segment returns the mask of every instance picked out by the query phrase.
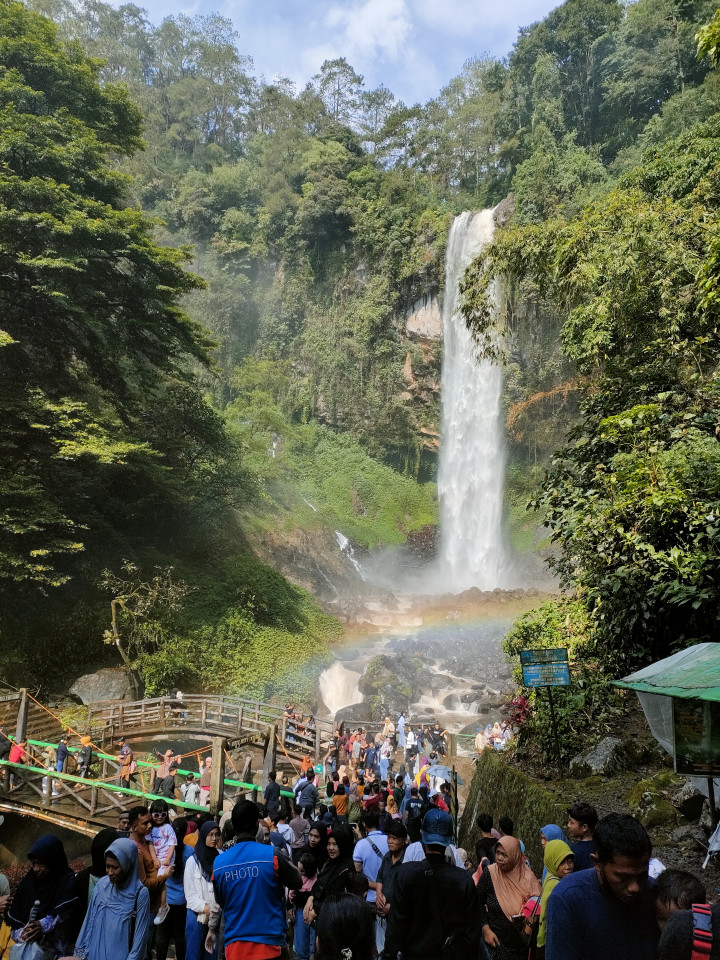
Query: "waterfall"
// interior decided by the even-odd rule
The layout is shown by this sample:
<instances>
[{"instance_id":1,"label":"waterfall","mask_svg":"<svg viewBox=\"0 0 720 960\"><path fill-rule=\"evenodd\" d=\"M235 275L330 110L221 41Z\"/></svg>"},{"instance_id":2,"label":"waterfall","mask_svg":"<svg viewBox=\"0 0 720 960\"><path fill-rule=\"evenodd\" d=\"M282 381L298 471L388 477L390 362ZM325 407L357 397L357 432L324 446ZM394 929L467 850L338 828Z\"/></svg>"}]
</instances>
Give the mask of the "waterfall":
<instances>
[{"instance_id":1,"label":"waterfall","mask_svg":"<svg viewBox=\"0 0 720 960\"><path fill-rule=\"evenodd\" d=\"M347 667L340 661L336 661L319 676L319 689L322 698L328 708L333 715L339 710L350 705L360 703L363 698L358 686L361 672L352 670Z\"/></svg>"},{"instance_id":2,"label":"waterfall","mask_svg":"<svg viewBox=\"0 0 720 960\"><path fill-rule=\"evenodd\" d=\"M503 581L507 565L503 529L503 508L505 449L501 408L502 372L500 367L485 360L476 362L473 342L458 308L459 284L468 265L491 242L494 229L493 209L480 212L464 212L454 220L449 236L446 257L446 276L443 314L444 346L442 380L442 426L438 486L441 508L441 569L443 578L455 593L474 586L486 590L509 585Z\"/></svg>"},{"instance_id":3,"label":"waterfall","mask_svg":"<svg viewBox=\"0 0 720 960\"><path fill-rule=\"evenodd\" d=\"M335 531L335 537L341 552L350 562L363 581L366 581L366 576L360 564L355 557L353 548L348 538L339 531Z\"/></svg>"}]
</instances>

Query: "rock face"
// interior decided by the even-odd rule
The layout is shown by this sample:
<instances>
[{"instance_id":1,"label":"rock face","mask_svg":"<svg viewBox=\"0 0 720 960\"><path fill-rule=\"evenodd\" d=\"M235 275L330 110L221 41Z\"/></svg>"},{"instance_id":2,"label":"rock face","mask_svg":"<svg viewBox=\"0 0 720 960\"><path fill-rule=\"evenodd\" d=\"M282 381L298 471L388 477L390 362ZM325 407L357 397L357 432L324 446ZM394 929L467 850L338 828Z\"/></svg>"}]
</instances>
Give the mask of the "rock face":
<instances>
[{"instance_id":1,"label":"rock face","mask_svg":"<svg viewBox=\"0 0 720 960\"><path fill-rule=\"evenodd\" d=\"M704 795L688 780L670 797L671 801L675 807L686 819L695 821L700 819L706 799Z\"/></svg>"},{"instance_id":2,"label":"rock face","mask_svg":"<svg viewBox=\"0 0 720 960\"><path fill-rule=\"evenodd\" d=\"M575 776L582 779L595 775L610 775L624 768L627 762L625 747L621 740L611 737L606 737L596 747L573 758L570 765L570 772Z\"/></svg>"},{"instance_id":3,"label":"rock face","mask_svg":"<svg viewBox=\"0 0 720 960\"><path fill-rule=\"evenodd\" d=\"M94 673L84 675L77 679L70 688L69 692L80 699L85 706L101 700L134 700L133 692L125 670L119 667L101 669Z\"/></svg>"},{"instance_id":4,"label":"rock face","mask_svg":"<svg viewBox=\"0 0 720 960\"><path fill-rule=\"evenodd\" d=\"M372 659L358 684L359 688L371 710L371 720L376 721L383 720L385 716L397 717L400 712L408 712L419 667L410 657L406 661L391 656L379 655Z\"/></svg>"},{"instance_id":5,"label":"rock face","mask_svg":"<svg viewBox=\"0 0 720 960\"><path fill-rule=\"evenodd\" d=\"M443 334L442 313L437 296L425 296L415 303L410 311L406 316L405 328L408 335L426 340L441 340Z\"/></svg>"},{"instance_id":6,"label":"rock face","mask_svg":"<svg viewBox=\"0 0 720 960\"><path fill-rule=\"evenodd\" d=\"M496 208L494 218L497 226L502 227L506 226L512 218L515 212L516 204L515 195L511 193L500 202Z\"/></svg>"}]
</instances>

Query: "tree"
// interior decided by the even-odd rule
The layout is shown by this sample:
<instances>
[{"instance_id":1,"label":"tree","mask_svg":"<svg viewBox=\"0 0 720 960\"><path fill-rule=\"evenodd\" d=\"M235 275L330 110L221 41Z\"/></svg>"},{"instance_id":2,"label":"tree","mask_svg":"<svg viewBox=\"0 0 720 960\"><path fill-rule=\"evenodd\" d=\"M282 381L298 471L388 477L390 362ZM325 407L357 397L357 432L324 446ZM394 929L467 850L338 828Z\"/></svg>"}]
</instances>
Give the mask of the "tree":
<instances>
[{"instance_id":1,"label":"tree","mask_svg":"<svg viewBox=\"0 0 720 960\"><path fill-rule=\"evenodd\" d=\"M312 79L315 87L326 108L328 116L334 124L353 126L358 116L360 108L360 95L364 82L362 76L356 73L344 57L323 61L320 72Z\"/></svg>"},{"instance_id":2,"label":"tree","mask_svg":"<svg viewBox=\"0 0 720 960\"><path fill-rule=\"evenodd\" d=\"M485 268L476 266L466 280L467 316L486 351L495 344L481 291L497 271L528 280L555 302L563 318L561 337L566 355L575 362L583 390L579 422L554 460L535 506L542 511L559 551L553 562L565 587L576 591L591 615L596 644L617 671L626 670L650 657L663 657L676 647L714 637L720 615L720 504L718 426L720 422L720 379L717 360L720 343L718 230L720 210L713 185L720 175L720 116L647 154L642 165L610 193L584 208L575 218L515 229L499 238Z\"/></svg>"},{"instance_id":3,"label":"tree","mask_svg":"<svg viewBox=\"0 0 720 960\"><path fill-rule=\"evenodd\" d=\"M0 576L22 583L62 584L75 568L72 558L97 537L100 529L116 528L132 513L137 523L137 502L172 470L170 450L162 450L157 432L148 428L148 412L160 397L173 399L167 387L176 382L189 392L197 389L189 363L209 364L211 344L204 332L179 308L179 299L202 284L184 269L188 251L160 247L153 238L153 222L125 204L126 179L115 171L109 156L132 153L140 144L140 116L123 87L99 84L99 63L58 40L56 26L17 3L0 0L0 310L3 330L0 367L3 458L0 475L7 511L0 529ZM123 476L132 477L138 488L119 494Z\"/></svg>"}]
</instances>

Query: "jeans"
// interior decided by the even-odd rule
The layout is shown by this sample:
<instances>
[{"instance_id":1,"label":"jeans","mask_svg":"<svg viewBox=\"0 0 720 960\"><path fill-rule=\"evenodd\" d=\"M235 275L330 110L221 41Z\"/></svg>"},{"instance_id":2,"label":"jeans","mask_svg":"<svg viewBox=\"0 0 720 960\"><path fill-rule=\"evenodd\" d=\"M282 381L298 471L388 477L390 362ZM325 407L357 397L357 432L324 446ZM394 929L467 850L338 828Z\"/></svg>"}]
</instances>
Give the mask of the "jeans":
<instances>
[{"instance_id":1,"label":"jeans","mask_svg":"<svg viewBox=\"0 0 720 960\"><path fill-rule=\"evenodd\" d=\"M216 960L217 956L217 944L212 954L206 953L204 944L208 931L208 925L199 923L197 919L198 915L193 911L189 909L187 911L185 931L185 954L186 960Z\"/></svg>"},{"instance_id":2,"label":"jeans","mask_svg":"<svg viewBox=\"0 0 720 960\"><path fill-rule=\"evenodd\" d=\"M387 780L389 763L389 758L380 758L379 762L380 772L380 780Z\"/></svg>"},{"instance_id":3,"label":"jeans","mask_svg":"<svg viewBox=\"0 0 720 960\"><path fill-rule=\"evenodd\" d=\"M404 750L405 746L405 736L404 729L399 729L398 734L398 747Z\"/></svg>"},{"instance_id":4,"label":"jeans","mask_svg":"<svg viewBox=\"0 0 720 960\"><path fill-rule=\"evenodd\" d=\"M296 909L295 916L294 950L298 960L307 960L314 955L315 937L315 931L311 926L305 923L301 909Z\"/></svg>"},{"instance_id":5,"label":"jeans","mask_svg":"<svg viewBox=\"0 0 720 960\"><path fill-rule=\"evenodd\" d=\"M156 954L157 960L167 960L168 949L171 939L175 944L175 950L176 960L185 960L186 950L185 943L186 909L184 904L180 905L170 904L168 915L156 931Z\"/></svg>"}]
</instances>

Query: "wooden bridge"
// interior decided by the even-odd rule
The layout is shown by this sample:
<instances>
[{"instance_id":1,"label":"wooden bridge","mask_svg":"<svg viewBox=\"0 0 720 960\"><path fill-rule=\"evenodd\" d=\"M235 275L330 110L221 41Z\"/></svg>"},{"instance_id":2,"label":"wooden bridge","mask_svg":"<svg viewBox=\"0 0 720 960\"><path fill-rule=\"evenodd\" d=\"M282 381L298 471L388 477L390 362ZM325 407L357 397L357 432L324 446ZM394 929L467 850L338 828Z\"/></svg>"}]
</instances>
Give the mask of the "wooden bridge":
<instances>
[{"instance_id":1,"label":"wooden bridge","mask_svg":"<svg viewBox=\"0 0 720 960\"><path fill-rule=\"evenodd\" d=\"M186 755L195 757L212 749L213 769L209 808L163 797L173 806L190 811L221 811L225 802L250 793L257 798L270 769L283 766L296 769L295 762L306 755L321 764L332 736L333 726L329 720L290 718L280 706L233 697L186 696L181 700L160 697L136 702L112 701L93 703L83 733L92 737L95 761L88 778L82 778L66 771L58 773L44 752L56 745L63 733L80 736L24 690L0 699L0 724L16 742L28 737L28 757L20 765L0 760L0 810L33 816L90 836L103 826L116 826L119 812L159 796L152 792L152 780L157 763L137 759L137 770L130 787L119 785L119 759L115 743L121 735L130 743L155 738L198 740L209 745ZM247 757L241 774L231 761L227 751L242 747L255 748L263 752L263 784L256 784L250 778L251 757ZM178 768L179 777L196 770ZM71 755L79 748L71 745Z\"/></svg>"}]
</instances>

